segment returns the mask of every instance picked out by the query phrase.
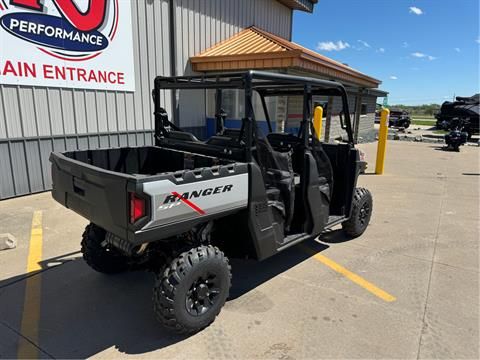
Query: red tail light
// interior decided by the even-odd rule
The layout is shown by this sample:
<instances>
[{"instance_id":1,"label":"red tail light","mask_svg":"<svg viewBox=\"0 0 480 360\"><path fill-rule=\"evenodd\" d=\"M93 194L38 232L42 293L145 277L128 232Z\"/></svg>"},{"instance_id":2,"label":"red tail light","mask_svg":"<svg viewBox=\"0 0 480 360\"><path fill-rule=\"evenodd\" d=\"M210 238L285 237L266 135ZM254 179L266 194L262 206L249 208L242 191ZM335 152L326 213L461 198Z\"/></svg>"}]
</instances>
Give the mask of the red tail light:
<instances>
[{"instance_id":1,"label":"red tail light","mask_svg":"<svg viewBox=\"0 0 480 360\"><path fill-rule=\"evenodd\" d=\"M145 208L145 200L139 197L134 193L130 193L130 223L134 223L146 215Z\"/></svg>"}]
</instances>

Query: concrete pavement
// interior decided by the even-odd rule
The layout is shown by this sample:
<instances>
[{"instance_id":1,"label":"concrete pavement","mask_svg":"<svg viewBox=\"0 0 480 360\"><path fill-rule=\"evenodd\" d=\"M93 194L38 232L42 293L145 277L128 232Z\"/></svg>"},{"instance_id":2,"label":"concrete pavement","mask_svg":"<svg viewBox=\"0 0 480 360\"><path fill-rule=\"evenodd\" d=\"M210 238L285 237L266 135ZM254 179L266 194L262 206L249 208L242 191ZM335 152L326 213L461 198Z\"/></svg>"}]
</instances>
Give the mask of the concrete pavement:
<instances>
[{"instance_id":1,"label":"concrete pavement","mask_svg":"<svg viewBox=\"0 0 480 360\"><path fill-rule=\"evenodd\" d=\"M96 273L85 265L78 252L81 233L86 224L85 220L55 203L47 193L0 202L0 233L12 233L18 240L18 248L0 252L0 359L35 354L43 358L126 358L130 357L179 359L234 358L290 359L299 358L479 358L479 148L465 147L458 153L441 151L435 144L389 142L385 176L364 175L359 179L360 185L370 189L374 197L374 214L368 230L361 238L349 241L338 231L333 231L316 241L304 243L261 263L234 260L232 296L213 325L201 332L188 338L167 334L154 319L151 304L152 274L137 272L110 277ZM41 273L28 273L27 268L31 254L32 220L34 212L42 212ZM341 273L327 266L313 255L318 253L393 296L395 301L385 301ZM363 144L362 148L370 162L368 172L373 170L376 144Z\"/></svg>"}]
</instances>

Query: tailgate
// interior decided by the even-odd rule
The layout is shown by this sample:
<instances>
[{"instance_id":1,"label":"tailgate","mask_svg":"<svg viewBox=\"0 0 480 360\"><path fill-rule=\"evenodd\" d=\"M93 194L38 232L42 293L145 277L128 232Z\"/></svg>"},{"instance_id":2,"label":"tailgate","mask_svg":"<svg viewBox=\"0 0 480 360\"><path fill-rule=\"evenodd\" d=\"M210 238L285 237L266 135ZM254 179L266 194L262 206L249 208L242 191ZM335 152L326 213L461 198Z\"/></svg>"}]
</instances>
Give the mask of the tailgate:
<instances>
[{"instance_id":1,"label":"tailgate","mask_svg":"<svg viewBox=\"0 0 480 360\"><path fill-rule=\"evenodd\" d=\"M128 200L127 185L132 176L102 169L67 157L59 153L52 153L50 159L52 166L52 195L55 200L66 207L121 238L127 238L128 214Z\"/></svg>"}]
</instances>

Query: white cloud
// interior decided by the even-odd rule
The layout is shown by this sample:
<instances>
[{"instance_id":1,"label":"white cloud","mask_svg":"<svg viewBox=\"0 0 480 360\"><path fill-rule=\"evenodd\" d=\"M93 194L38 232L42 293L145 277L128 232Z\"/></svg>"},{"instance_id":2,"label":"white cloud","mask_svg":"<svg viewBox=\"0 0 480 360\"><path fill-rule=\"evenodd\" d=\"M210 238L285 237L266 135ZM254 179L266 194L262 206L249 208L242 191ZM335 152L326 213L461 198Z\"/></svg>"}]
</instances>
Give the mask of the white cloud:
<instances>
[{"instance_id":1,"label":"white cloud","mask_svg":"<svg viewBox=\"0 0 480 360\"><path fill-rule=\"evenodd\" d=\"M462 52L461 51L461 49L457 47L458 48L454 48L454 50L458 53Z\"/></svg>"},{"instance_id":2,"label":"white cloud","mask_svg":"<svg viewBox=\"0 0 480 360\"><path fill-rule=\"evenodd\" d=\"M480 38L479 36L476 40L476 42L480 44Z\"/></svg>"},{"instance_id":3,"label":"white cloud","mask_svg":"<svg viewBox=\"0 0 480 360\"><path fill-rule=\"evenodd\" d=\"M368 42L362 40L358 40L359 43L363 45L363 46L367 48L371 48L371 45L367 43Z\"/></svg>"},{"instance_id":4,"label":"white cloud","mask_svg":"<svg viewBox=\"0 0 480 360\"><path fill-rule=\"evenodd\" d=\"M317 45L317 50L330 51L340 51L346 49L350 47L350 43L344 42L340 40L341 41L334 42L330 41L326 42L319 42Z\"/></svg>"},{"instance_id":5,"label":"white cloud","mask_svg":"<svg viewBox=\"0 0 480 360\"><path fill-rule=\"evenodd\" d=\"M378 51L377 52L381 53L385 53L385 49L384 48L380 48L376 50Z\"/></svg>"},{"instance_id":6,"label":"white cloud","mask_svg":"<svg viewBox=\"0 0 480 360\"><path fill-rule=\"evenodd\" d=\"M419 52L415 52L411 54L411 56L416 58L427 59L431 61L436 59L436 57Z\"/></svg>"},{"instance_id":7,"label":"white cloud","mask_svg":"<svg viewBox=\"0 0 480 360\"><path fill-rule=\"evenodd\" d=\"M417 15L422 15L423 13L423 12L420 8L413 6L409 8L409 12L414 14Z\"/></svg>"},{"instance_id":8,"label":"white cloud","mask_svg":"<svg viewBox=\"0 0 480 360\"><path fill-rule=\"evenodd\" d=\"M389 79L393 80L397 80L398 78L398 77L393 75L389 77L391 78Z\"/></svg>"}]
</instances>

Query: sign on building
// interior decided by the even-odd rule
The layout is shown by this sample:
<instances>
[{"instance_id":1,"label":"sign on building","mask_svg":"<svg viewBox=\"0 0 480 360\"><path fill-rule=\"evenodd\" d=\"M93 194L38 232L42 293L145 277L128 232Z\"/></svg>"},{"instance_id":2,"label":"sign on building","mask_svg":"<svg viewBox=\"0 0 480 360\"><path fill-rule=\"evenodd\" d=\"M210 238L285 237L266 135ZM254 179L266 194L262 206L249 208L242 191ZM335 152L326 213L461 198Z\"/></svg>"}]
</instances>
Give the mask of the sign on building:
<instances>
[{"instance_id":1,"label":"sign on building","mask_svg":"<svg viewBox=\"0 0 480 360\"><path fill-rule=\"evenodd\" d=\"M132 33L131 6L130 0L0 0L0 84L28 85L124 91L135 91Z\"/></svg>"}]
</instances>

